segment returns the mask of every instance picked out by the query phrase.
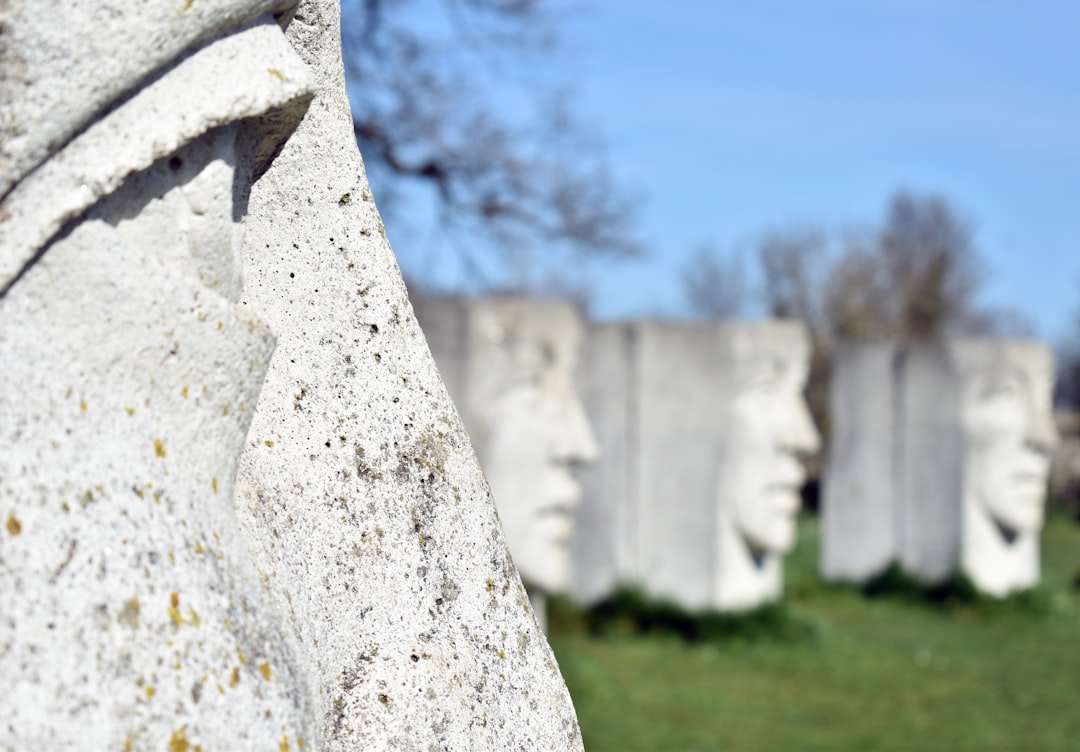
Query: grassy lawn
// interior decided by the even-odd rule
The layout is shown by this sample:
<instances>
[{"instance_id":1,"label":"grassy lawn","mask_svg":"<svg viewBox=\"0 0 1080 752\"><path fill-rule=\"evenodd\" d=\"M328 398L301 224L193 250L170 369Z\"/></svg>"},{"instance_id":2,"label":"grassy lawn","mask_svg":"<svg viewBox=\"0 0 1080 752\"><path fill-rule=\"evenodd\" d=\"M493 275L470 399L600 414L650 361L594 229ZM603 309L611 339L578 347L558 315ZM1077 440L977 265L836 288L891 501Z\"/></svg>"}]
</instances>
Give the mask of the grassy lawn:
<instances>
[{"instance_id":1,"label":"grassy lawn","mask_svg":"<svg viewBox=\"0 0 1080 752\"><path fill-rule=\"evenodd\" d=\"M1000 750L1005 751L1080 750L1080 592L1070 583L1080 570L1080 526L1062 517L1051 520L1043 535L1043 586L1031 597L996 603L984 601L938 605L897 595L870 598L852 589L824 586L815 579L818 552L816 519L801 520L799 546L787 562L788 618L808 627L808 637L733 638L711 642L688 642L670 634L641 634L628 627L593 636L572 613L554 614L550 638L577 708L587 749L592 752L644 750L830 750Z\"/></svg>"}]
</instances>

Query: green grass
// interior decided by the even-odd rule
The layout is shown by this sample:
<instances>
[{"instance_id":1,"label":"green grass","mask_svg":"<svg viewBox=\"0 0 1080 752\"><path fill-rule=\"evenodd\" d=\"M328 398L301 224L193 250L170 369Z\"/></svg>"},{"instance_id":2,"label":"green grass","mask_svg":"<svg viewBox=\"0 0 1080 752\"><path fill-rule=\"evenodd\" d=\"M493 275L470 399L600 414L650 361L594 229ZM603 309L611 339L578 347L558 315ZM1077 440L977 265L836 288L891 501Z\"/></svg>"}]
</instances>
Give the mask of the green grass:
<instances>
[{"instance_id":1,"label":"green grass","mask_svg":"<svg viewBox=\"0 0 1080 752\"><path fill-rule=\"evenodd\" d=\"M961 580L943 594L920 592L901 577L883 582L873 598L854 588L823 586L816 577L818 551L816 519L801 519L799 545L787 562L788 600L780 610L751 616L745 624L723 622L719 628L687 627L682 615L634 619L632 604L600 624L555 603L549 636L577 708L587 751L686 750L830 750L999 750L1013 752L1080 749L1080 592L1073 583L1080 570L1080 526L1065 518L1052 519L1043 534L1043 585L1034 592L1000 602L972 595Z\"/></svg>"}]
</instances>

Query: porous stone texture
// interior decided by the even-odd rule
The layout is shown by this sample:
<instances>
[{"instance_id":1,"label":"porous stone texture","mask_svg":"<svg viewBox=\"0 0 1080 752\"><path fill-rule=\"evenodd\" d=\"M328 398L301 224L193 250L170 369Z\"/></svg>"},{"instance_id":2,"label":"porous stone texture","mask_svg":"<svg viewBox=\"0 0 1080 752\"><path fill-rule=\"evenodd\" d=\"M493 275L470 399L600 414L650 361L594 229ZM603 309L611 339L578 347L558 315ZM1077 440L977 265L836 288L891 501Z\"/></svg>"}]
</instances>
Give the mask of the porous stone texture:
<instances>
[{"instance_id":1,"label":"porous stone texture","mask_svg":"<svg viewBox=\"0 0 1080 752\"><path fill-rule=\"evenodd\" d=\"M569 577L573 509L580 503L581 487L575 476L578 469L596 460L596 443L582 406L575 379L584 331L579 315L571 304L531 298L500 297L470 300L438 298L417 301L417 315L471 437L490 485L512 554L536 606L542 604L542 595L566 591Z\"/></svg>"},{"instance_id":2,"label":"porous stone texture","mask_svg":"<svg viewBox=\"0 0 1080 752\"><path fill-rule=\"evenodd\" d=\"M171 73L150 81L115 106L94 113L90 124L14 187L1 204L4 265L0 296L0 571L0 698L0 748L8 750L131 749L268 749L317 740L301 655L268 589L258 576L236 522L232 493L236 464L275 340L268 329L235 301L239 290L235 222L243 213L244 195L235 193L238 172L254 168L247 149L268 135L251 116L268 115L280 136L278 113L307 98L308 77L271 17L230 18L200 31L209 43L197 51L181 47ZM198 89L197 75L217 93L205 107L187 102L188 117L151 127L144 102L167 102L171 93ZM104 151L92 163L109 181L81 191L65 166L82 164L90 142ZM18 19L47 25L49 34L85 33L57 21L63 11ZM167 29L170 21L104 3L105 10ZM109 68L109 60L67 60L76 80L83 66ZM6 47L3 65L19 54L39 51ZM0 77L7 85L24 71L4 68ZM267 65L279 66L282 78L266 75ZM210 69L223 81L205 81ZM48 75L33 86L52 85Z\"/></svg>"},{"instance_id":3,"label":"porous stone texture","mask_svg":"<svg viewBox=\"0 0 1080 752\"><path fill-rule=\"evenodd\" d=\"M794 521L804 474L800 456L817 451L819 440L802 397L809 358L809 343L803 326L793 322L687 324L642 322L612 332L602 330L585 363L593 370L585 372L586 392L601 388L624 353L622 392L627 396L620 411L606 405L592 414L601 438L599 468L592 480L625 474L625 480L608 488L591 481L584 504L596 527L616 530L623 541L603 549L615 553L616 577L605 576L606 581L640 585L649 595L673 601L689 609L744 610L778 599L782 593L782 557L794 544ZM596 598L602 589L595 583L585 590L585 597ZM625 428L611 430L605 417L610 415ZM610 455L618 466L613 470L603 468Z\"/></svg>"},{"instance_id":4,"label":"porous stone texture","mask_svg":"<svg viewBox=\"0 0 1080 752\"><path fill-rule=\"evenodd\" d=\"M866 580L895 560L908 572L929 583L942 581L959 569L981 590L996 597L1036 585L1039 578L1038 532L1041 527L1050 457L1057 440L1051 412L1053 364L1049 348L1033 341L953 340L939 343L841 347L833 363L832 413L838 433L824 480L823 541L823 575L829 579ZM867 481L873 475L892 481L883 492ZM891 499L891 513L880 500L879 493Z\"/></svg>"},{"instance_id":5,"label":"porous stone texture","mask_svg":"<svg viewBox=\"0 0 1080 752\"><path fill-rule=\"evenodd\" d=\"M337 3L320 0L302 3L286 33L312 71L317 92L306 117L252 192L244 247L245 307L268 324L278 339L238 474L238 511L256 557L296 625L311 674L310 688L325 749L465 750L581 749L581 738L570 698L510 556L480 467L418 327L356 150L342 67Z\"/></svg>"}]
</instances>

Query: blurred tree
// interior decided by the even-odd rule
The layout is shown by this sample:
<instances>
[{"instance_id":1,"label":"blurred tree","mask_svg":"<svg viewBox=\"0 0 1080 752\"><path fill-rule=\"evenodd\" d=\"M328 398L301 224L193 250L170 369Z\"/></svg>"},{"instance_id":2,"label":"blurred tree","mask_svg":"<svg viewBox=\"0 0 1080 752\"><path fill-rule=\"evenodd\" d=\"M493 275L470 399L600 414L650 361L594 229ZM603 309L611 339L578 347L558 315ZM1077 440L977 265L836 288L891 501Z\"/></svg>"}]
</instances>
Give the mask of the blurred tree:
<instances>
[{"instance_id":1,"label":"blurred tree","mask_svg":"<svg viewBox=\"0 0 1080 752\"><path fill-rule=\"evenodd\" d=\"M1066 337L1057 348L1057 367L1055 397L1055 404L1059 409L1080 414L1080 308L1073 315L1071 335Z\"/></svg>"},{"instance_id":2,"label":"blurred tree","mask_svg":"<svg viewBox=\"0 0 1080 752\"><path fill-rule=\"evenodd\" d=\"M740 257L733 255L722 259L714 246L703 244L697 247L689 261L681 270L681 281L688 305L693 313L708 318L728 318L737 316L744 311L748 296L745 271Z\"/></svg>"},{"instance_id":3,"label":"blurred tree","mask_svg":"<svg viewBox=\"0 0 1080 752\"><path fill-rule=\"evenodd\" d=\"M828 437L828 364L832 344L837 341L921 340L953 334L1014 335L1030 333L1031 326L1016 312L979 306L974 300L985 278L984 264L973 241L972 228L944 198L899 192L891 198L883 224L877 229L831 239L818 229L799 227L765 233L757 244L766 308L770 316L800 318L809 326L814 347L807 388L807 401L823 436Z\"/></svg>"},{"instance_id":4,"label":"blurred tree","mask_svg":"<svg viewBox=\"0 0 1080 752\"><path fill-rule=\"evenodd\" d=\"M384 214L405 222L416 221L397 204L407 184L426 186L437 199L439 223L472 267L480 246L498 248L504 264L520 266L530 253L561 248L572 253L634 255L642 251L634 226L631 200L612 179L598 141L571 114L560 82L547 81L544 67L531 65L554 53L558 41L546 13L550 4L535 0L346 0L343 8L343 45L356 137Z\"/></svg>"}]
</instances>

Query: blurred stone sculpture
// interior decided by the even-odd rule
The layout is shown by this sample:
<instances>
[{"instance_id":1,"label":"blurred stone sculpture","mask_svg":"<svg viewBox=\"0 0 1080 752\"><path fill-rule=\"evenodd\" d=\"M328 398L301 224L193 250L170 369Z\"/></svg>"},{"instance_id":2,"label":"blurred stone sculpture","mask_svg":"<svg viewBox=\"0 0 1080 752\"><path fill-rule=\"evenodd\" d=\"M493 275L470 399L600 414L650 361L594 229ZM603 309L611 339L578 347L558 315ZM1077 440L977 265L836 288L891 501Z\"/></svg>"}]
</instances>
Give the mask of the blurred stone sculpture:
<instances>
[{"instance_id":1,"label":"blurred stone sculpture","mask_svg":"<svg viewBox=\"0 0 1080 752\"><path fill-rule=\"evenodd\" d=\"M980 590L998 597L1039 583L1038 535L1042 523L1050 456L1057 439L1051 412L1053 364L1049 349L1040 343L1023 341L955 340L941 344L848 346L840 350L833 366L834 385L831 400L836 438L826 471L823 506L822 569L826 579L866 580L893 561L927 582L941 581L960 569ZM863 376L863 386L855 386L855 373Z\"/></svg>"},{"instance_id":2,"label":"blurred stone sculpture","mask_svg":"<svg viewBox=\"0 0 1080 752\"><path fill-rule=\"evenodd\" d=\"M344 86L337 0L118 3L0 5L0 375L0 597L6 603L0 621L0 749L581 749L571 701L505 547L486 485L416 324L356 151Z\"/></svg>"},{"instance_id":3,"label":"blurred stone sculpture","mask_svg":"<svg viewBox=\"0 0 1080 752\"><path fill-rule=\"evenodd\" d=\"M803 327L793 322L774 321L755 324L727 323L694 325L650 323L599 327L589 336L584 377L586 393L600 395L620 360L627 377L613 381L624 402L621 408L602 399L587 402L602 438L600 463L585 476L587 492L574 549L575 595L593 601L617 583L641 585L649 595L672 600L690 609L744 610L778 599L782 593L782 558L794 544L794 522L804 475L800 456L817 451L819 440L802 396L809 359L809 342ZM585 573L596 566L591 534L616 529L618 540L600 546L618 561L604 567L606 583ZM615 470L605 466L610 457L623 466ZM625 427L610 432L612 421ZM584 587L576 583L580 571Z\"/></svg>"},{"instance_id":4,"label":"blurred stone sculpture","mask_svg":"<svg viewBox=\"0 0 1080 752\"><path fill-rule=\"evenodd\" d=\"M576 475L579 468L596 460L596 443L584 413L574 380L584 332L578 313L571 305L543 300L510 297L473 300L438 298L417 303L418 316L451 394L463 416L488 479L510 549L536 608L543 608L542 595L564 592L568 584L573 511L580 501L581 489Z\"/></svg>"},{"instance_id":5,"label":"blurred stone sculpture","mask_svg":"<svg viewBox=\"0 0 1080 752\"><path fill-rule=\"evenodd\" d=\"M0 12L0 191L0 518L6 522L0 536L0 693L4 698L0 737L2 749L276 748L287 743L314 742L316 733L296 645L251 562L233 510L233 484L239 453L274 344L272 333L240 305L239 222L244 213L247 183L294 127L310 99L310 78L265 3L249 0L181 13L176 3L6 4Z\"/></svg>"}]
</instances>

